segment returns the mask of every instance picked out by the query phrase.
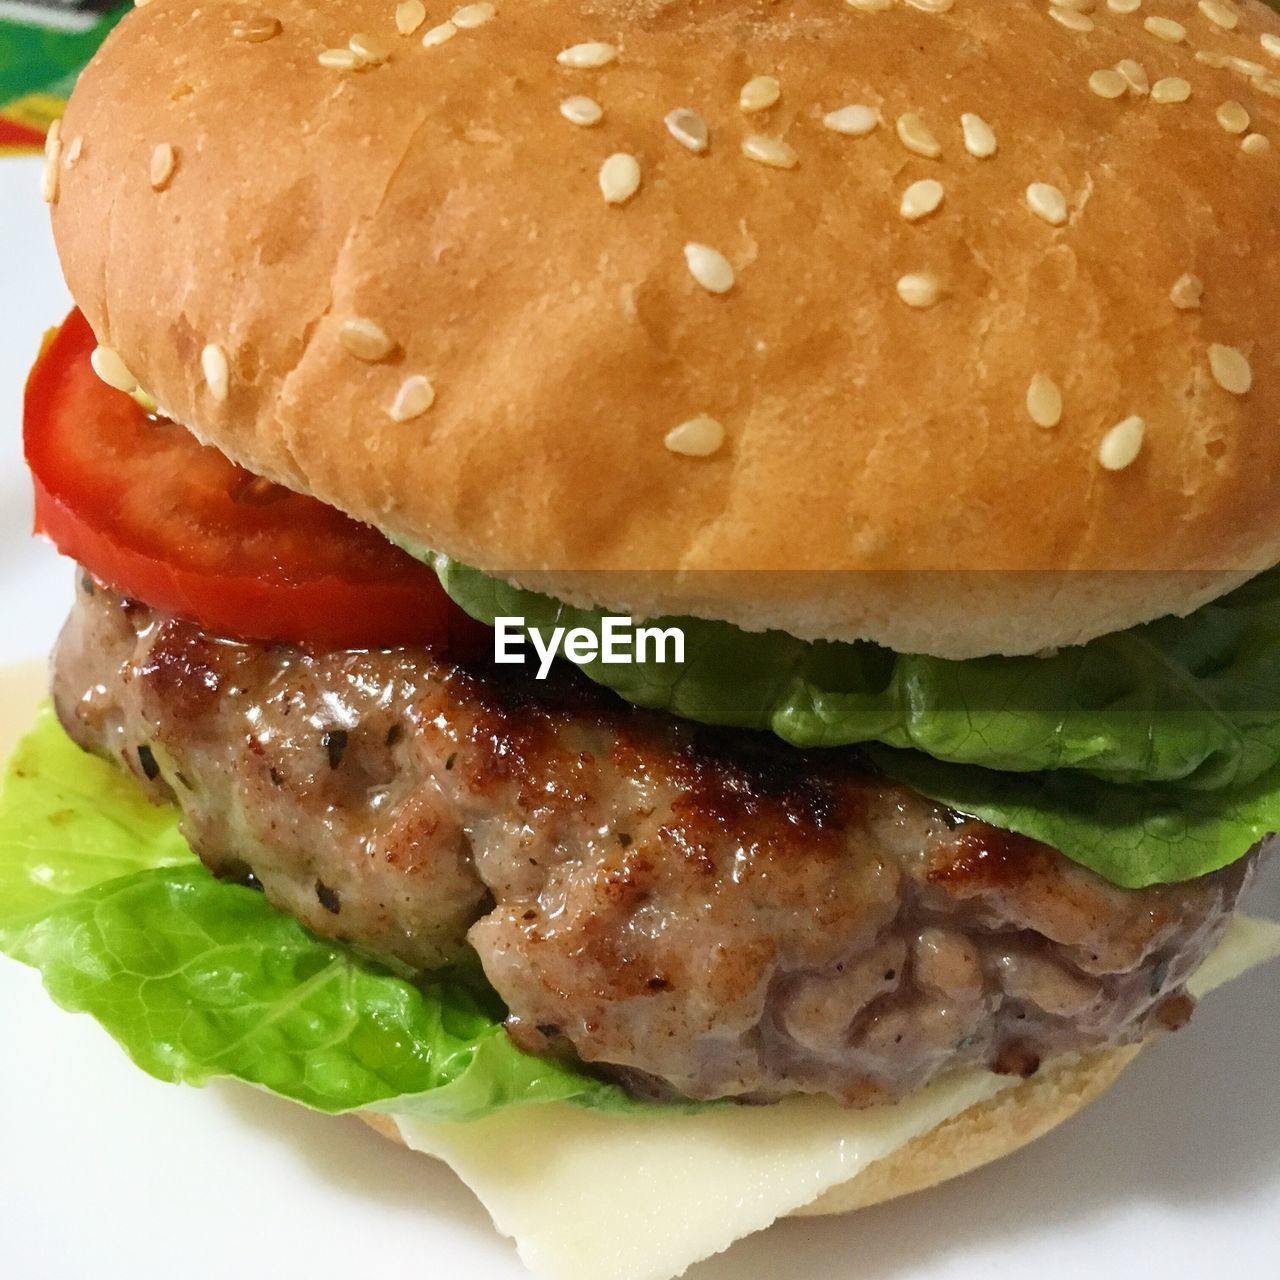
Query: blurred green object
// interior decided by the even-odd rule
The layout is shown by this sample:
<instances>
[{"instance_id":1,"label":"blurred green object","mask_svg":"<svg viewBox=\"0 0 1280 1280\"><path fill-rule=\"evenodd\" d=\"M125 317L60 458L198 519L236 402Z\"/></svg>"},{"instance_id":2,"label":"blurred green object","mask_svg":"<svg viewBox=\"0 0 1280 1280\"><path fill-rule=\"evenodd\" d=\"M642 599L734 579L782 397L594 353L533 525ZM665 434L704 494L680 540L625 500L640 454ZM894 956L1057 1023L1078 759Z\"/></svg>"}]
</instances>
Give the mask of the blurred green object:
<instances>
[{"instance_id":1,"label":"blurred green object","mask_svg":"<svg viewBox=\"0 0 1280 1280\"><path fill-rule=\"evenodd\" d=\"M0 114L32 124L51 113L48 104L37 104L24 111L23 100L37 95L63 101L70 92L78 74L113 27L132 6L129 2L64 4L37 1L12 7L0 21Z\"/></svg>"}]
</instances>

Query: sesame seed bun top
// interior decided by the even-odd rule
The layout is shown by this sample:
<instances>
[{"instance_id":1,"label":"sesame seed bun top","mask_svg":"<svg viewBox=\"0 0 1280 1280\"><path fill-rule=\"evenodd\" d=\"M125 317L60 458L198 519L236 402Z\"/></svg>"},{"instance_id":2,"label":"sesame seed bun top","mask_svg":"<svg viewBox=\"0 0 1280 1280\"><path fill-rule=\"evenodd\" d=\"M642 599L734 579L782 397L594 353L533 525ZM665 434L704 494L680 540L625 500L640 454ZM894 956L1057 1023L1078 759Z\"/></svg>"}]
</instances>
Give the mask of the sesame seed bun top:
<instances>
[{"instance_id":1,"label":"sesame seed bun top","mask_svg":"<svg viewBox=\"0 0 1280 1280\"><path fill-rule=\"evenodd\" d=\"M264 0L263 11L156 0L125 19L79 80L44 183L68 282L98 335L173 415L247 465L404 537L531 586L640 613L694 612L811 637L863 638L945 656L1037 651L1193 607L1280 559L1280 20L1261 3L995 0L554 0L425 11L419 2Z\"/></svg>"}]
</instances>

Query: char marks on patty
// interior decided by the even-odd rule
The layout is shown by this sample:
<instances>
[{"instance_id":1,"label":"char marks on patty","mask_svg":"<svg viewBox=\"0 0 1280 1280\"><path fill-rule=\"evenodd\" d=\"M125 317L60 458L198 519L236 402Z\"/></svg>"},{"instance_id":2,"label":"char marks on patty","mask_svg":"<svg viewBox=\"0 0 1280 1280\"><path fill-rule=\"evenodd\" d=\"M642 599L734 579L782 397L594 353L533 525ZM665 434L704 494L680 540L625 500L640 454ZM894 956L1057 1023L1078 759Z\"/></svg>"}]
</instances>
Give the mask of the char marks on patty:
<instances>
[{"instance_id":1,"label":"char marks on patty","mask_svg":"<svg viewBox=\"0 0 1280 1280\"><path fill-rule=\"evenodd\" d=\"M572 1054L643 1093L762 1100L819 1091L856 1106L892 1100L963 1064L1025 1074L1053 1055L1132 1041L1187 1017L1183 983L1219 937L1255 858L1193 883L1122 891L1047 847L953 813L870 771L855 750L800 752L767 735L711 729L623 705L569 669L540 684L524 672L421 650L334 653L226 642L101 590L80 593L55 655L55 698L62 721L81 745L124 763L156 800L177 801L188 840L216 874L258 881L271 901L315 930L418 969L437 965L470 943L509 1009L509 1033L530 1051Z\"/></svg>"}]
</instances>

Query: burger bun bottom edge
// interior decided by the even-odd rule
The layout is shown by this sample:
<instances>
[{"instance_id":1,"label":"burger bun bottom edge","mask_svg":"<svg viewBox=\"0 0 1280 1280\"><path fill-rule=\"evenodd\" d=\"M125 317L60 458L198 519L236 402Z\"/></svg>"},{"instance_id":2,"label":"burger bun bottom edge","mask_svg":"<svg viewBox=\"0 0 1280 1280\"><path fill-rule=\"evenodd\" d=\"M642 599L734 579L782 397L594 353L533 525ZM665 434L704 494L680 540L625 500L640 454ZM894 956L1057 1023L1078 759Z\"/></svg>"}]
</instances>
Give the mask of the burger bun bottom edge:
<instances>
[{"instance_id":1,"label":"burger bun bottom edge","mask_svg":"<svg viewBox=\"0 0 1280 1280\"><path fill-rule=\"evenodd\" d=\"M914 1139L844 1183L831 1188L811 1203L793 1211L793 1216L836 1215L884 1203L946 1182L1012 1153L1057 1127L1107 1091L1142 1048L1141 1044L1104 1050L1048 1067L1034 1077L964 1111ZM398 1126L390 1115L361 1111L359 1118L387 1139L404 1144Z\"/></svg>"}]
</instances>

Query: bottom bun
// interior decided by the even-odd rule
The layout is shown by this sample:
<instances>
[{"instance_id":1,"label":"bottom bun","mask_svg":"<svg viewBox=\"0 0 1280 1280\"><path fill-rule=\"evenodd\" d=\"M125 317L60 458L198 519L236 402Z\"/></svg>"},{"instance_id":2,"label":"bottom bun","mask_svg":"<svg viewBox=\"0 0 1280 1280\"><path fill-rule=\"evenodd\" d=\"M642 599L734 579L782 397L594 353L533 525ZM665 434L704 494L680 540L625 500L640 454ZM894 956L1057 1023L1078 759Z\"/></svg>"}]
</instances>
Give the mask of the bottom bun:
<instances>
[{"instance_id":1,"label":"bottom bun","mask_svg":"<svg viewBox=\"0 0 1280 1280\"><path fill-rule=\"evenodd\" d=\"M833 1187L809 1205L795 1211L796 1216L832 1215L867 1207L927 1189L981 1167L1019 1149L1057 1127L1108 1089L1140 1051L1141 1044L1102 1051L1044 1070L1034 1078L970 1108L910 1142L845 1183Z\"/></svg>"},{"instance_id":2,"label":"bottom bun","mask_svg":"<svg viewBox=\"0 0 1280 1280\"><path fill-rule=\"evenodd\" d=\"M867 1207L929 1188L976 1169L1017 1150L1052 1130L1101 1095L1119 1076L1140 1051L1139 1045L1106 1050L1050 1067L1026 1081L964 1111L878 1161L847 1182L831 1188L811 1204L794 1211L796 1216L834 1215ZM401 1133L393 1117L364 1111L359 1117L384 1137L402 1143Z\"/></svg>"}]
</instances>

